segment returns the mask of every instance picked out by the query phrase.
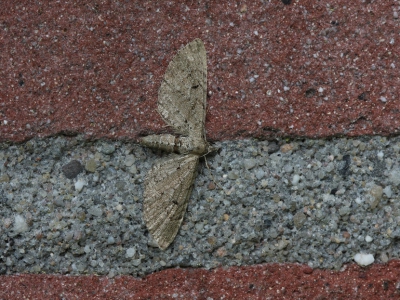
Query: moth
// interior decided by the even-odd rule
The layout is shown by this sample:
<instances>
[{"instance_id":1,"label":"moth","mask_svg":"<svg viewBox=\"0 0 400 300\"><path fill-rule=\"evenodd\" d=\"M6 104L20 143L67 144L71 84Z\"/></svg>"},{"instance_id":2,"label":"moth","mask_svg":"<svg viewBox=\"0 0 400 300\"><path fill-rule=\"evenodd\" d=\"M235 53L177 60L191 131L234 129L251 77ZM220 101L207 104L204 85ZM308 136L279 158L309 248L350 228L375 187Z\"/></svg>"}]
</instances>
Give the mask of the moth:
<instances>
[{"instance_id":1,"label":"moth","mask_svg":"<svg viewBox=\"0 0 400 300\"><path fill-rule=\"evenodd\" d=\"M197 172L199 157L215 150L206 140L205 131L206 98L207 88L207 74L206 51L203 43L200 39L196 39L179 50L168 66L162 81L158 94L158 112L166 123L171 127L177 135L166 134L145 136L139 141L142 145L171 153L166 158L157 160L148 173L144 181L144 188L143 217L150 234L162 250L166 249L174 239L181 225L193 187Z\"/></svg>"}]
</instances>

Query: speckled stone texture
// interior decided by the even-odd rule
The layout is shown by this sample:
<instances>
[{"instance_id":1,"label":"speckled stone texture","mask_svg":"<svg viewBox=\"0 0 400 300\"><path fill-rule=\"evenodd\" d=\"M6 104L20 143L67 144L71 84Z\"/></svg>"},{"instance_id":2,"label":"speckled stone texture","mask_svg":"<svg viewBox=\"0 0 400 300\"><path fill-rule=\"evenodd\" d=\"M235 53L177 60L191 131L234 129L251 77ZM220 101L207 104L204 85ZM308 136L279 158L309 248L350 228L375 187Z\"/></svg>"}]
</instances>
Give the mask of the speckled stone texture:
<instances>
[{"instance_id":1,"label":"speckled stone texture","mask_svg":"<svg viewBox=\"0 0 400 300\"><path fill-rule=\"evenodd\" d=\"M124 276L111 279L105 277L87 276L78 277L68 276L28 275L2 276L0 283L0 299L152 299L370 299L400 299L400 263L393 261L386 265L377 265L364 269L355 265L350 265L339 272L323 270L316 270L296 264L276 264L224 269L218 269L210 271L199 269L170 269L153 274L141 279Z\"/></svg>"},{"instance_id":2,"label":"speckled stone texture","mask_svg":"<svg viewBox=\"0 0 400 300\"><path fill-rule=\"evenodd\" d=\"M0 139L19 141L35 136L46 136L62 132L68 134L83 133L90 137L126 138L135 139L141 135L166 130L155 109L158 88L167 65L180 47L195 38L200 38L204 41L208 56L208 90L207 137L211 140L231 139L245 137L296 136L321 137L335 135L394 134L400 131L399 70L399 5L398 1L348 0L330 1L294 1L288 6L277 0L233 2L229 1L99 1L45 1L41 3L30 1L4 1L1 8L0 79Z\"/></svg>"},{"instance_id":3,"label":"speckled stone texture","mask_svg":"<svg viewBox=\"0 0 400 300\"><path fill-rule=\"evenodd\" d=\"M397 134L400 130L399 71L399 2L371 0L303 1L264 1L44 1L3 1L0 11L0 141L23 141L35 136L84 133L89 138L135 139L140 136L168 130L156 112L157 91L166 67L179 48L195 38L204 40L208 56L208 88L207 137L212 141L246 137L267 138L275 136L325 137L334 135ZM77 277L42 275L0 276L0 294L2 299L40 299L61 297L71 299L152 299L179 297L205 299L209 297L260 299L269 296L276 299L399 299L399 261L393 261L386 265L377 265L364 269L352 265L344 272L313 270L303 266L289 265L256 266L245 268L217 269L212 271L173 269L154 274L142 280L128 277L109 279L102 277Z\"/></svg>"}]
</instances>

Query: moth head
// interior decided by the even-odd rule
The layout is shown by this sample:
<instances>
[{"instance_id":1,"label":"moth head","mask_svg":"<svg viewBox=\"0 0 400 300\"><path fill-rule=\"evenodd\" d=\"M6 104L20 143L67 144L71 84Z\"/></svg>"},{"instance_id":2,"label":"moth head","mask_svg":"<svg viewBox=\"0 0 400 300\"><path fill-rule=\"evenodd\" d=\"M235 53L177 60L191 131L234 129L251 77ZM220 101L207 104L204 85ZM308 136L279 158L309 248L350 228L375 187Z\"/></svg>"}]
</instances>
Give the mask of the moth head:
<instances>
[{"instance_id":1,"label":"moth head","mask_svg":"<svg viewBox=\"0 0 400 300\"><path fill-rule=\"evenodd\" d=\"M216 147L207 143L207 151L205 155L209 154L210 153L216 152L221 148L217 147Z\"/></svg>"}]
</instances>

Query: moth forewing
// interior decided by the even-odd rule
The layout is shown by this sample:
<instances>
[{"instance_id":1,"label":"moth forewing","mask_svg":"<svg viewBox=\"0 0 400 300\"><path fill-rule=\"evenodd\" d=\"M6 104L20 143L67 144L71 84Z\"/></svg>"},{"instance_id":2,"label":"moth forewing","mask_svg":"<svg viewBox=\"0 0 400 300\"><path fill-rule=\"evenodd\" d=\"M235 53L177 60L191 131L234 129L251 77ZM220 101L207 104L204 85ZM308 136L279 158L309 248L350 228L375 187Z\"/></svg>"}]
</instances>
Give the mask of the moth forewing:
<instances>
[{"instance_id":1,"label":"moth forewing","mask_svg":"<svg viewBox=\"0 0 400 300\"><path fill-rule=\"evenodd\" d=\"M187 136L194 135L203 135L204 129L207 82L207 76L206 53L203 42L199 39L196 39L179 50L177 54L173 59L168 66L161 84L158 95L158 111L166 123L171 126L176 133Z\"/></svg>"},{"instance_id":2,"label":"moth forewing","mask_svg":"<svg viewBox=\"0 0 400 300\"><path fill-rule=\"evenodd\" d=\"M180 50L169 64L161 84L158 95L158 111L166 123L180 136L176 136L168 134L147 136L141 139L141 144L148 147L181 154L171 154L165 159L157 160L147 175L144 184L143 217L149 231L161 250L165 250L174 239L182 222L197 173L197 169L199 157L207 153L212 149L206 141L204 124L205 118L207 79L206 51L203 43L200 39L196 39Z\"/></svg>"}]
</instances>

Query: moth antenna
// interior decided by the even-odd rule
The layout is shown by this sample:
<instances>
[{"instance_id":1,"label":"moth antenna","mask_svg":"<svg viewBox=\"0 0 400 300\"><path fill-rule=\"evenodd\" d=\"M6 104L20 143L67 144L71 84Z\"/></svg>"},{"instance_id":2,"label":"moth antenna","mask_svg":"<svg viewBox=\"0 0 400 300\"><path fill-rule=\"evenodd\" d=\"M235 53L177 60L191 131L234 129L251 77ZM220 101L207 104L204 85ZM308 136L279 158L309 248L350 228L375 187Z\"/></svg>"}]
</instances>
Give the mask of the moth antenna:
<instances>
[{"instance_id":1,"label":"moth antenna","mask_svg":"<svg viewBox=\"0 0 400 300\"><path fill-rule=\"evenodd\" d=\"M210 172L210 175L211 179L216 185L217 186L222 190L223 190L226 195L227 193L227 192L224 187L223 187L216 181L214 176L213 175L211 170L208 164L206 157L204 155L205 163L207 168Z\"/></svg>"}]
</instances>

